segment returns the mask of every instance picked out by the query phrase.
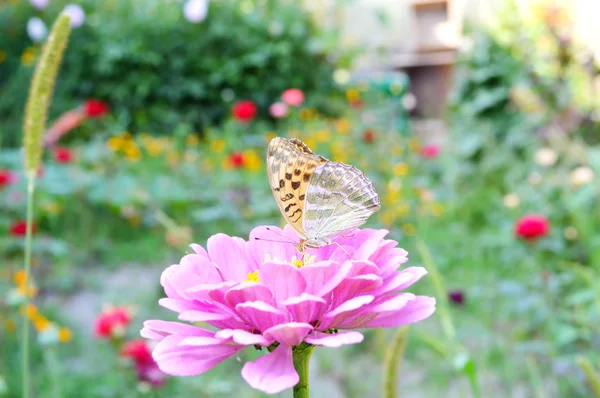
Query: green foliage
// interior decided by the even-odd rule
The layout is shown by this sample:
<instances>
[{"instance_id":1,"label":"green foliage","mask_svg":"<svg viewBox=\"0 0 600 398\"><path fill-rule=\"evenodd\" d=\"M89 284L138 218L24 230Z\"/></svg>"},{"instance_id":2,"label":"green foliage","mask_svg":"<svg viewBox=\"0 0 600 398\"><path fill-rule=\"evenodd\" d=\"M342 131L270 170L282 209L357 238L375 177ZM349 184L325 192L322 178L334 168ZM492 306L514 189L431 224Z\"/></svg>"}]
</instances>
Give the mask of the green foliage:
<instances>
[{"instance_id":1,"label":"green foliage","mask_svg":"<svg viewBox=\"0 0 600 398\"><path fill-rule=\"evenodd\" d=\"M268 6L251 5L242 7L235 1L211 2L208 17L202 23L194 24L184 20L180 2L126 0L107 2L86 1L82 5L87 15L85 24L78 28L70 44L70 52L66 55L57 90L53 116L77 105L91 97L108 101L121 127L135 131L169 132L184 121L199 130L209 124L222 121L228 114L232 101L250 98L259 104L262 116L267 116L267 108L286 88L297 87L309 92L330 92L333 88L331 81L333 67L328 61L337 54L328 50L327 37L315 27L308 12L292 2L269 2ZM13 122L20 117L24 99L23 84L31 76L31 67L21 65L21 54L32 45L25 32L27 18L37 14L48 22L65 5L64 1L53 1L47 11L35 12L28 2L0 5L0 47L6 54L6 60L0 64L0 115L6 135L4 144L14 145L17 128Z\"/></svg>"}]
</instances>

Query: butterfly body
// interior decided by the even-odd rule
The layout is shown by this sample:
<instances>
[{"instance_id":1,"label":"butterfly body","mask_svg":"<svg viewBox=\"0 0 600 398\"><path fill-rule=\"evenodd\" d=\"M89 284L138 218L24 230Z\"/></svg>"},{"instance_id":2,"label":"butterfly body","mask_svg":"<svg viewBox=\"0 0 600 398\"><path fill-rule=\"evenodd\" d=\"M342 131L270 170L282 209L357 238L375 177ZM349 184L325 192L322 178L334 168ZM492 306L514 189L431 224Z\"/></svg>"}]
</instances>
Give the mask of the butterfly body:
<instances>
[{"instance_id":1,"label":"butterfly body","mask_svg":"<svg viewBox=\"0 0 600 398\"><path fill-rule=\"evenodd\" d=\"M379 198L371 183L361 171L352 166L337 162L332 162L321 156L315 155L301 140L276 137L270 142L267 153L267 168L272 191L278 205L285 219L301 239L297 249L303 252L305 247L316 248L331 244L336 237L350 233L359 226L365 223L369 216L380 209Z\"/></svg>"}]
</instances>

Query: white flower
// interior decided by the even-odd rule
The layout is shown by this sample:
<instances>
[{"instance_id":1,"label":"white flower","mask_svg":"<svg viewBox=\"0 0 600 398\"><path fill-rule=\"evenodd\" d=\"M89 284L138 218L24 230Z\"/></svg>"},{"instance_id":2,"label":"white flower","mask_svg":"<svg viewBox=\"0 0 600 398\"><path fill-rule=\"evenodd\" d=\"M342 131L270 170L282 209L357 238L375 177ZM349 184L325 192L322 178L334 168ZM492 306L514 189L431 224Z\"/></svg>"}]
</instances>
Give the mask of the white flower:
<instances>
[{"instance_id":1,"label":"white flower","mask_svg":"<svg viewBox=\"0 0 600 398\"><path fill-rule=\"evenodd\" d=\"M183 13L186 20L193 23L197 23L202 22L206 17L208 12L209 0L190 0L185 3L183 9Z\"/></svg>"},{"instance_id":2,"label":"white flower","mask_svg":"<svg viewBox=\"0 0 600 398\"><path fill-rule=\"evenodd\" d=\"M512 193L504 196L503 201L505 207L509 208L513 208L517 207L520 203L520 199L519 198L516 194Z\"/></svg>"},{"instance_id":3,"label":"white flower","mask_svg":"<svg viewBox=\"0 0 600 398\"><path fill-rule=\"evenodd\" d=\"M80 26L85 22L86 15L82 7L76 4L69 4L63 9L69 16L71 21L71 25L74 29Z\"/></svg>"},{"instance_id":4,"label":"white flower","mask_svg":"<svg viewBox=\"0 0 600 398\"><path fill-rule=\"evenodd\" d=\"M594 172L588 167L579 167L572 171L570 177L571 183L575 186L580 186L586 184L590 182L594 179Z\"/></svg>"},{"instance_id":5,"label":"white flower","mask_svg":"<svg viewBox=\"0 0 600 398\"><path fill-rule=\"evenodd\" d=\"M30 0L31 5L36 8L42 10L40 9L44 9L48 6L49 0Z\"/></svg>"},{"instance_id":6,"label":"white flower","mask_svg":"<svg viewBox=\"0 0 600 398\"><path fill-rule=\"evenodd\" d=\"M351 75L349 71L345 69L336 69L333 74L333 79L336 84L340 85L344 85L350 82L351 78Z\"/></svg>"},{"instance_id":7,"label":"white flower","mask_svg":"<svg viewBox=\"0 0 600 398\"><path fill-rule=\"evenodd\" d=\"M417 100L414 94L413 94L409 92L402 99L402 106L403 106L405 110L410 111L414 110L417 104Z\"/></svg>"},{"instance_id":8,"label":"white flower","mask_svg":"<svg viewBox=\"0 0 600 398\"><path fill-rule=\"evenodd\" d=\"M39 18L37 17L33 17L28 20L26 28L28 34L31 39L36 42L44 40L47 35L47 28L44 22Z\"/></svg>"},{"instance_id":9,"label":"white flower","mask_svg":"<svg viewBox=\"0 0 600 398\"><path fill-rule=\"evenodd\" d=\"M556 162L558 157L555 151L550 148L544 147L536 151L535 156L535 162L540 165L546 167L553 166Z\"/></svg>"}]
</instances>

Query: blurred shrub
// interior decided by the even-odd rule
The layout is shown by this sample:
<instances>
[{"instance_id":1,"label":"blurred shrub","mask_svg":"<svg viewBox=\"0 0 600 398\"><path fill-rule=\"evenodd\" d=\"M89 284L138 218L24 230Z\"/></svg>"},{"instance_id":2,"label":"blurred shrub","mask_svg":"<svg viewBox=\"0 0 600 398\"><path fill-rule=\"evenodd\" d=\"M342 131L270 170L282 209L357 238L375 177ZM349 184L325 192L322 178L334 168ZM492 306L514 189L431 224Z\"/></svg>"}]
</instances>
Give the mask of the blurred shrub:
<instances>
[{"instance_id":1,"label":"blurred shrub","mask_svg":"<svg viewBox=\"0 0 600 398\"><path fill-rule=\"evenodd\" d=\"M171 131L182 121L199 129L210 123L221 121L227 115L231 101L249 98L257 102L264 116L269 105L288 87L298 87L308 92L315 91L329 92L333 89L331 77L333 70L326 53L326 43L331 43L316 27L307 12L294 2L267 2L265 6L229 1L211 2L207 18L199 24L189 23L182 14L182 2L145 1L133 0L97 2L89 0L81 3L87 15L85 23L75 31L67 52L56 93L53 109L55 115L91 96L109 102L121 126L136 131ZM37 50L26 32L27 21L34 15L48 22L64 7L66 1L53 1L46 10L36 10L26 1L0 5L0 101L0 118L3 122L4 145L14 145L21 131L22 109Z\"/></svg>"}]
</instances>

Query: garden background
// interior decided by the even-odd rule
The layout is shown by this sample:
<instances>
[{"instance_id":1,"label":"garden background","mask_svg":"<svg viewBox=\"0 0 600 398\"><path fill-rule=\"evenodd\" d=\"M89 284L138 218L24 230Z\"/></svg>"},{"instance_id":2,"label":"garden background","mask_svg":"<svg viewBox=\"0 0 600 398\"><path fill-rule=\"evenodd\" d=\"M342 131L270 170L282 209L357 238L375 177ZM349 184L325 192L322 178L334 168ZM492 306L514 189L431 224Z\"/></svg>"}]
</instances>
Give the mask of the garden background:
<instances>
[{"instance_id":1,"label":"garden background","mask_svg":"<svg viewBox=\"0 0 600 398\"><path fill-rule=\"evenodd\" d=\"M383 207L369 219L367 227L384 228L410 253L409 265L423 265L429 272L413 291L437 298L435 315L411 327L405 351L399 349L397 330L366 330L363 344L316 351L310 366L314 397L370 397L383 395L383 379L392 361L398 362L394 382L403 397L600 397L600 215L598 174L600 170L600 30L589 19L599 7L594 2L496 0L488 2L407 1L403 2L231 0L223 1L109 0L105 1L15 0L0 3L0 396L21 396L20 347L21 315L25 314L32 328L33 397L180 397L262 397L239 376L243 363L259 355L247 350L199 377L167 377L148 357L151 344L138 336L144 319L176 319L156 303L163 295L160 273L188 252L190 242L204 245L209 236L221 232L246 238L256 225L285 225L268 185L265 164L266 145L275 136L300 138L317 154L358 167L372 180ZM27 178L23 170L23 119L30 81L52 22L63 9L70 15L72 29L50 107L43 163L38 171L33 229L33 287L25 289L23 269ZM423 83L430 77L444 83L432 88Z\"/></svg>"}]
</instances>

